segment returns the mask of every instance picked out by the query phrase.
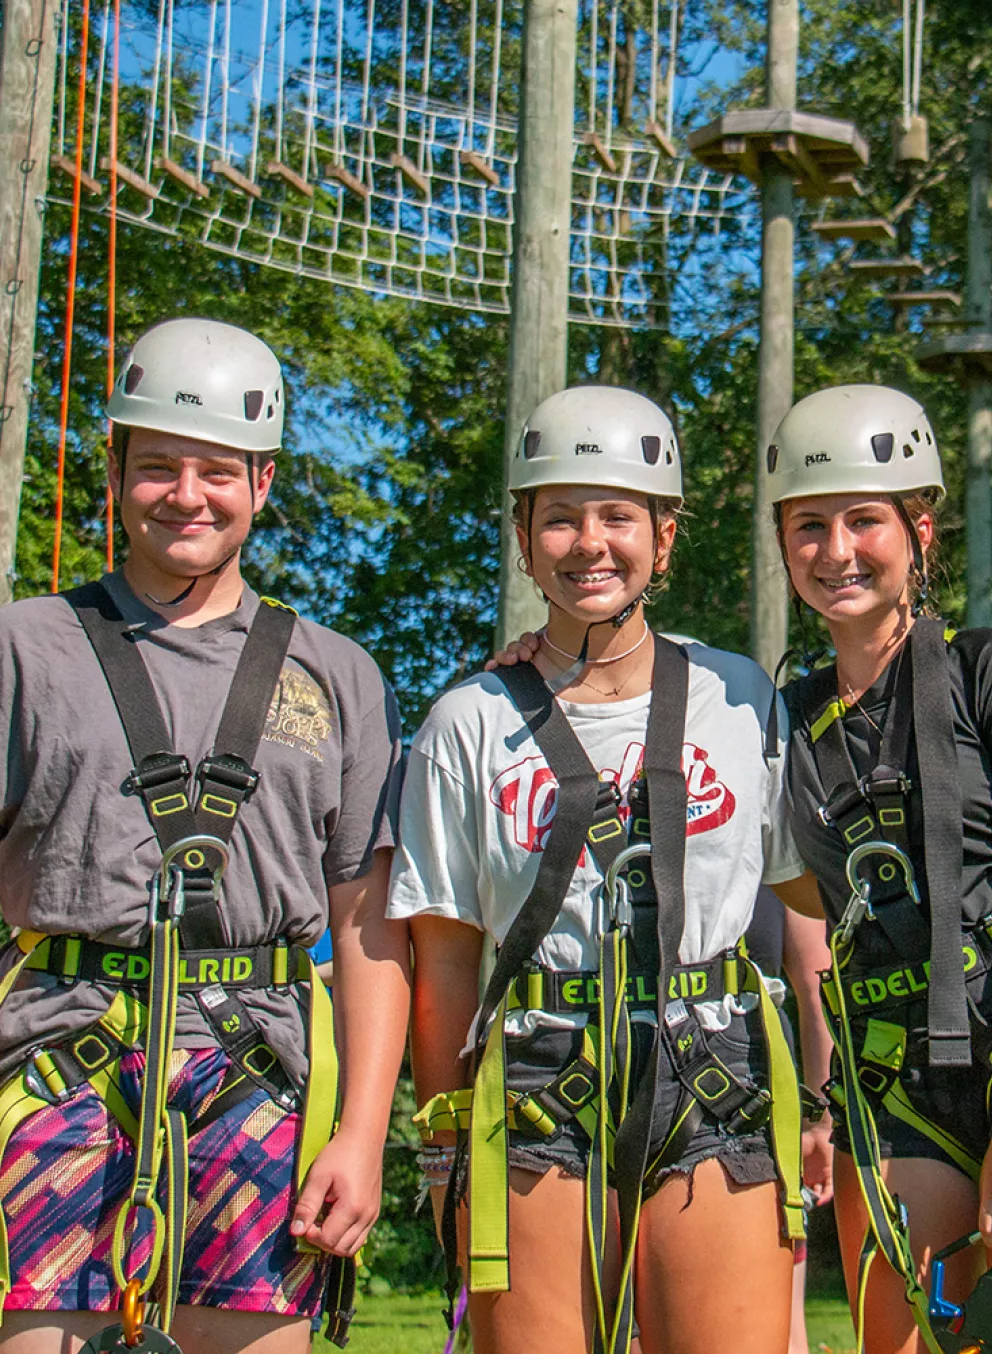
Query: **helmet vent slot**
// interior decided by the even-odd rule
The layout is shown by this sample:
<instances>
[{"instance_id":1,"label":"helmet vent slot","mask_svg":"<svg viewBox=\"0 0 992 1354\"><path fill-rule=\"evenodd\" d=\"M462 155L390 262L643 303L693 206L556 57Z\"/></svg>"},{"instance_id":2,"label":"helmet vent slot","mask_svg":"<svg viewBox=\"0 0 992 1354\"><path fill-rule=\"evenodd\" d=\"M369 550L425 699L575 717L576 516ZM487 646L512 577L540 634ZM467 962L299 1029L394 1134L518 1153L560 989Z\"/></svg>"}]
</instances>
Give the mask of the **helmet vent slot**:
<instances>
[{"instance_id":1,"label":"helmet vent slot","mask_svg":"<svg viewBox=\"0 0 992 1354\"><path fill-rule=\"evenodd\" d=\"M773 443L768 446L766 460L768 473L774 473L776 468L779 454L779 447Z\"/></svg>"},{"instance_id":2,"label":"helmet vent slot","mask_svg":"<svg viewBox=\"0 0 992 1354\"><path fill-rule=\"evenodd\" d=\"M902 450L904 458L908 458L914 456L914 448L909 443L905 443Z\"/></svg>"},{"instance_id":3,"label":"helmet vent slot","mask_svg":"<svg viewBox=\"0 0 992 1354\"><path fill-rule=\"evenodd\" d=\"M245 416L248 421L257 421L261 413L265 396L263 390L252 390L244 392L244 404Z\"/></svg>"},{"instance_id":4,"label":"helmet vent slot","mask_svg":"<svg viewBox=\"0 0 992 1354\"><path fill-rule=\"evenodd\" d=\"M641 438L642 455L645 462L649 465L653 466L657 464L661 450L661 440L659 436L653 435L646 435ZM670 456L666 459L670 464Z\"/></svg>"},{"instance_id":5,"label":"helmet vent slot","mask_svg":"<svg viewBox=\"0 0 992 1354\"><path fill-rule=\"evenodd\" d=\"M676 446L673 439L669 443L666 449L666 464L669 465L673 464L676 452Z\"/></svg>"},{"instance_id":6,"label":"helmet vent slot","mask_svg":"<svg viewBox=\"0 0 992 1354\"><path fill-rule=\"evenodd\" d=\"M891 459L895 442L894 435L890 432L874 434L871 438L871 445L876 461L887 464Z\"/></svg>"},{"instance_id":7,"label":"helmet vent slot","mask_svg":"<svg viewBox=\"0 0 992 1354\"><path fill-rule=\"evenodd\" d=\"M524 442L524 453L525 459L532 459L537 453L541 439L541 434L539 430L528 430L525 435Z\"/></svg>"},{"instance_id":8,"label":"helmet vent slot","mask_svg":"<svg viewBox=\"0 0 992 1354\"><path fill-rule=\"evenodd\" d=\"M921 439L921 436L919 428L915 427L912 430L911 435L914 442L919 443Z\"/></svg>"},{"instance_id":9,"label":"helmet vent slot","mask_svg":"<svg viewBox=\"0 0 992 1354\"><path fill-rule=\"evenodd\" d=\"M132 395L140 383L144 376L144 369L136 364L131 364L126 373L124 384L124 390L126 395Z\"/></svg>"}]
</instances>

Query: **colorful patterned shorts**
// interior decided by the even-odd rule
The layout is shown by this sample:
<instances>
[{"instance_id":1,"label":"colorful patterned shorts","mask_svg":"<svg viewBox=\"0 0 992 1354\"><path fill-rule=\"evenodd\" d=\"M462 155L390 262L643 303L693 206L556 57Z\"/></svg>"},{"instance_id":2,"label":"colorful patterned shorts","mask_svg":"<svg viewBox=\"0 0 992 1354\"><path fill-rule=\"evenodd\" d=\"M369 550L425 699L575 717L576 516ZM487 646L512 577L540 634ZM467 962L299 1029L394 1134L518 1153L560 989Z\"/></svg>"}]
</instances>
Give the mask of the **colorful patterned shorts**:
<instances>
[{"instance_id":1,"label":"colorful patterned shorts","mask_svg":"<svg viewBox=\"0 0 992 1354\"><path fill-rule=\"evenodd\" d=\"M294 1186L293 1170L299 1115L280 1110L261 1089L197 1133L189 1140L189 1200L185 1248L178 1303L293 1316L312 1316L319 1306L325 1270L324 1257L297 1253L289 1228ZM112 1272L110 1255L115 1215L132 1184L134 1147L87 1083L64 1101L36 1112L14 1131L1 1165L0 1200L8 1227L13 1284L5 1310L111 1310L119 1307L119 1294ZM190 1124L205 1111L220 1086L229 1062L220 1050L174 1051L169 1105L185 1113ZM121 1084L128 1101L137 1112L144 1055L135 1050L121 1060ZM129 1262L132 1272L148 1256L148 1237L134 1241Z\"/></svg>"}]
</instances>

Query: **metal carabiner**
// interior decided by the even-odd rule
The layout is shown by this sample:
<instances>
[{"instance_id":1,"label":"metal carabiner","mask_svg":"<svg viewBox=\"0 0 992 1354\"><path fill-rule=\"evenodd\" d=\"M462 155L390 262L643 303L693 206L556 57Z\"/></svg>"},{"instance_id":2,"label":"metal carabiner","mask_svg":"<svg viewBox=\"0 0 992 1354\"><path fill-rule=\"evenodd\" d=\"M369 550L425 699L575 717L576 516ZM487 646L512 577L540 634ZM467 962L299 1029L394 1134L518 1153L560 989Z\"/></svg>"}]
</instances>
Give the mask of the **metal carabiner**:
<instances>
[{"instance_id":1,"label":"metal carabiner","mask_svg":"<svg viewBox=\"0 0 992 1354\"><path fill-rule=\"evenodd\" d=\"M846 943L865 916L872 920L874 916L871 905L871 882L860 877L859 868L862 862L871 855L883 855L891 857L902 870L907 893L915 904L921 903L911 861L900 847L882 840L872 840L859 844L849 855L846 862L846 876L852 892L838 929L840 943ZM889 878L894 877L894 868L890 866L891 873Z\"/></svg>"},{"instance_id":2,"label":"metal carabiner","mask_svg":"<svg viewBox=\"0 0 992 1354\"><path fill-rule=\"evenodd\" d=\"M183 868L199 871L207 864L207 850L216 852L221 860L212 872L212 889L214 901L219 899L222 879L229 862L230 854L227 844L218 837L208 834L194 834L178 840L164 852L158 872L152 881L151 898L151 918L157 920L160 903L165 901L170 919L177 920L183 915L185 905ZM175 863L181 855L181 864Z\"/></svg>"},{"instance_id":3,"label":"metal carabiner","mask_svg":"<svg viewBox=\"0 0 992 1354\"><path fill-rule=\"evenodd\" d=\"M636 843L625 848L618 854L607 870L603 885L604 897L608 907L610 916L616 926L624 935L628 934L633 925L634 917L627 881L619 877L621 871L631 860L651 855L651 846L647 843Z\"/></svg>"}]
</instances>

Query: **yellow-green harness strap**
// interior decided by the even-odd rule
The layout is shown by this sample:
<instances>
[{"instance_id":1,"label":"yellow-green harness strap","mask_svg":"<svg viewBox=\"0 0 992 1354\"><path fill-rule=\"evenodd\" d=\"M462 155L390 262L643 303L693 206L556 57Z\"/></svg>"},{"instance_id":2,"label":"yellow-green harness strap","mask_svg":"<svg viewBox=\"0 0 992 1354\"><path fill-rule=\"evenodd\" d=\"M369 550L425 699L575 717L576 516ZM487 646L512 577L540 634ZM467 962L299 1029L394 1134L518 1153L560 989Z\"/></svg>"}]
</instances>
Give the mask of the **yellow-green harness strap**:
<instances>
[{"instance_id":1,"label":"yellow-green harness strap","mask_svg":"<svg viewBox=\"0 0 992 1354\"><path fill-rule=\"evenodd\" d=\"M313 959L308 957L310 992L308 1028L309 1075L307 1080L300 1140L296 1163L296 1185L298 1193L315 1158L332 1137L337 1109L339 1067L335 1043L333 1008L328 990L318 974Z\"/></svg>"},{"instance_id":2,"label":"yellow-green harness strap","mask_svg":"<svg viewBox=\"0 0 992 1354\"><path fill-rule=\"evenodd\" d=\"M802 1153L801 1149L802 1109L795 1064L786 1039L780 1015L756 965L743 955L741 961L745 971L744 990L757 994L769 1069L769 1089L772 1100L770 1127L774 1157L779 1178L785 1233L793 1241L806 1236L805 1215L802 1194Z\"/></svg>"},{"instance_id":3,"label":"yellow-green harness strap","mask_svg":"<svg viewBox=\"0 0 992 1354\"><path fill-rule=\"evenodd\" d=\"M469 1195L470 1201L468 1255L470 1292L507 1291L509 1287L508 1148L505 1078L505 1022L507 998L505 993L495 1012L473 1088L469 1134Z\"/></svg>"},{"instance_id":4,"label":"yellow-green harness strap","mask_svg":"<svg viewBox=\"0 0 992 1354\"><path fill-rule=\"evenodd\" d=\"M864 1352L864 1299L870 1264L880 1249L893 1270L902 1278L906 1296L924 1343L931 1354L942 1354L930 1323L927 1297L917 1278L910 1243L908 1221L904 1211L889 1191L882 1177L880 1151L871 1111L862 1092L840 970L839 950L841 946L841 928L835 928L830 943L832 1000L829 1006L836 1009L835 1036L841 1064L846 1122L857 1176L869 1221L869 1228L859 1261L858 1328L859 1354ZM889 1027L893 1044L893 1057L901 1057L898 1051L900 1036L904 1048L905 1028L893 1025Z\"/></svg>"}]
</instances>

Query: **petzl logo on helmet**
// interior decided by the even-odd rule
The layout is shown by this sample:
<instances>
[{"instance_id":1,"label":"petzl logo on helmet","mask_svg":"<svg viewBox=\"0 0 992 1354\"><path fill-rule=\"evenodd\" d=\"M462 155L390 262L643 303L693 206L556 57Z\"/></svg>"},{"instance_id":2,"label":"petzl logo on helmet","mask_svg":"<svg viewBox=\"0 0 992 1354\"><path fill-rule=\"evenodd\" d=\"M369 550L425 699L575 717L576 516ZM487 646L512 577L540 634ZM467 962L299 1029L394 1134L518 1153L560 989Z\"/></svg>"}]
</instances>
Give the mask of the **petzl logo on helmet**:
<instances>
[{"instance_id":1,"label":"petzl logo on helmet","mask_svg":"<svg viewBox=\"0 0 992 1354\"><path fill-rule=\"evenodd\" d=\"M575 443L575 455L598 455L602 454L602 447L598 444L593 442Z\"/></svg>"},{"instance_id":2,"label":"petzl logo on helmet","mask_svg":"<svg viewBox=\"0 0 992 1354\"><path fill-rule=\"evenodd\" d=\"M177 391L175 397L175 403L178 404L203 406L203 400L199 394L190 392Z\"/></svg>"},{"instance_id":3,"label":"petzl logo on helmet","mask_svg":"<svg viewBox=\"0 0 992 1354\"><path fill-rule=\"evenodd\" d=\"M829 463L831 460L830 456L825 452L817 452L819 453L807 454L805 457L805 465L808 467L814 465Z\"/></svg>"}]
</instances>

